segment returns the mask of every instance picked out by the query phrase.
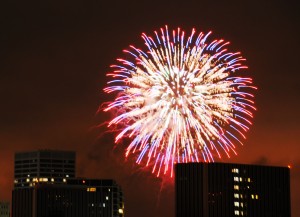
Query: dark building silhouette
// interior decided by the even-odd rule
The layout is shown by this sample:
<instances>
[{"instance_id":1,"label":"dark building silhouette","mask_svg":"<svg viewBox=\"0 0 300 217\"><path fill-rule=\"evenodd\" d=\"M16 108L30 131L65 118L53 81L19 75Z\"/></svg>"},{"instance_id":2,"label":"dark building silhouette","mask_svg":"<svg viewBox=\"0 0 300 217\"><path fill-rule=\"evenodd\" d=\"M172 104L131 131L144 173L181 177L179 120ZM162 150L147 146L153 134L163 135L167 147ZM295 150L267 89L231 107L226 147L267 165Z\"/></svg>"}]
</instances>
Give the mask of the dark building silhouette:
<instances>
[{"instance_id":1,"label":"dark building silhouette","mask_svg":"<svg viewBox=\"0 0 300 217\"><path fill-rule=\"evenodd\" d=\"M114 180L105 180L85 179L81 178L79 179L71 179L67 180L66 184L59 184L39 183L32 187L15 189L13 191L13 202L12 211L13 217L124 217L124 207L123 194L121 189Z\"/></svg>"},{"instance_id":2,"label":"dark building silhouette","mask_svg":"<svg viewBox=\"0 0 300 217\"><path fill-rule=\"evenodd\" d=\"M69 178L75 178L76 153L72 151L64 151L42 150L38 150L40 151L26 152L15 153L14 179L14 188L21 188L33 186L39 182L51 183L55 184L60 183L64 183Z\"/></svg>"},{"instance_id":3,"label":"dark building silhouette","mask_svg":"<svg viewBox=\"0 0 300 217\"><path fill-rule=\"evenodd\" d=\"M280 167L249 165L219 163L180 163L175 165L176 205L176 217L236 217L240 216L255 217L291 217L290 204L290 173L289 168Z\"/></svg>"},{"instance_id":4,"label":"dark building silhouette","mask_svg":"<svg viewBox=\"0 0 300 217\"><path fill-rule=\"evenodd\" d=\"M75 178L76 153L71 151L63 151L41 150L40 151L15 153L15 186L12 195L12 217L124 217L124 207L123 194L121 188L115 181L110 179L102 180L79 178Z\"/></svg>"},{"instance_id":5,"label":"dark building silhouette","mask_svg":"<svg viewBox=\"0 0 300 217\"><path fill-rule=\"evenodd\" d=\"M0 217L10 217L10 206L9 202L0 201Z\"/></svg>"}]
</instances>

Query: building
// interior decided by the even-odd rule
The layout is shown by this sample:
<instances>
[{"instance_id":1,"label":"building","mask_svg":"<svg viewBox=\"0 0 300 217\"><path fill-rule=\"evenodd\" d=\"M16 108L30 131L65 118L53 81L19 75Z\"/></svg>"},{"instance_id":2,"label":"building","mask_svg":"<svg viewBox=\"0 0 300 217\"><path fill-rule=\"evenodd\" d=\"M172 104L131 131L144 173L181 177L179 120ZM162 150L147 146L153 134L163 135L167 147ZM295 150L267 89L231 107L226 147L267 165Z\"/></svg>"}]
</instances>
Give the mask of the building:
<instances>
[{"instance_id":1,"label":"building","mask_svg":"<svg viewBox=\"0 0 300 217\"><path fill-rule=\"evenodd\" d=\"M15 153L15 172L14 189L12 193L12 217L124 217L124 207L123 194L119 185L113 180L102 180L75 178L75 174L76 156L75 152L69 151L38 150L40 151Z\"/></svg>"},{"instance_id":2,"label":"building","mask_svg":"<svg viewBox=\"0 0 300 217\"><path fill-rule=\"evenodd\" d=\"M17 188L13 190L13 197L12 216L15 217L124 217L124 207L123 194L121 189L114 180L105 180L85 179L81 178L79 179L70 179L64 184L37 183L35 186L26 188Z\"/></svg>"},{"instance_id":3,"label":"building","mask_svg":"<svg viewBox=\"0 0 300 217\"><path fill-rule=\"evenodd\" d=\"M290 173L289 168L280 167L249 165L218 163L180 163L175 166L176 217L235 217L239 216L256 217L291 217L290 202Z\"/></svg>"},{"instance_id":4,"label":"building","mask_svg":"<svg viewBox=\"0 0 300 217\"><path fill-rule=\"evenodd\" d=\"M10 207L9 202L2 202L1 200L0 205L0 217L10 217Z\"/></svg>"},{"instance_id":5,"label":"building","mask_svg":"<svg viewBox=\"0 0 300 217\"><path fill-rule=\"evenodd\" d=\"M72 151L64 151L42 150L38 150L40 151L26 152L15 153L14 181L14 188L21 188L33 186L39 182L54 183L52 184L64 183L69 178L75 178L76 153Z\"/></svg>"}]
</instances>

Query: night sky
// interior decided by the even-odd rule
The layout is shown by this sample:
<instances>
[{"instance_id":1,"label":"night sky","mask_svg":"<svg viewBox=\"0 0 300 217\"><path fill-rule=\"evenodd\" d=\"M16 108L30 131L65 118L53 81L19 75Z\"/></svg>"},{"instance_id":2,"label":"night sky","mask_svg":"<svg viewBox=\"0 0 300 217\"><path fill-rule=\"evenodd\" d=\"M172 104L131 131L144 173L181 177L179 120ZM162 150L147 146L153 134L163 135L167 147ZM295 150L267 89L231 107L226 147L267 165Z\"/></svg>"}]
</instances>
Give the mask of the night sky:
<instances>
[{"instance_id":1,"label":"night sky","mask_svg":"<svg viewBox=\"0 0 300 217\"><path fill-rule=\"evenodd\" d=\"M169 217L174 216L174 191L172 185L157 178L133 164L131 159L124 161L123 150L125 145L114 146L114 135L105 132L105 127L94 127L110 119L108 113L97 113L99 105L108 100L113 100L112 96L102 93L107 79L105 75L110 69L109 65L116 63L115 59L123 55L122 50L132 44L143 48L143 42L140 36L142 32L149 34L168 23L170 29L180 27L189 33L194 26L199 31L213 31L212 38L223 38L231 43L230 50L239 50L247 60L248 69L246 74L252 76L255 84L259 89L256 93L256 105L257 109L251 129L243 146L237 145L238 156L232 155L230 159L223 157L224 162L251 163L265 165L286 166L291 165L291 183L292 217L300 216L300 209L296 207L300 202L300 145L300 112L299 29L300 6L288 1L224 1L220 4L215 1L175 1L168 3L149 1L141 1L125 3L127 1L72 1L66 2L45 0L36 2L22 1L0 2L0 103L0 200L10 200L13 183L13 161L15 152L42 149L73 150L77 151L77 176L95 178L114 178L122 186L125 196L125 215L133 217L148 217L152 216Z\"/></svg>"}]
</instances>

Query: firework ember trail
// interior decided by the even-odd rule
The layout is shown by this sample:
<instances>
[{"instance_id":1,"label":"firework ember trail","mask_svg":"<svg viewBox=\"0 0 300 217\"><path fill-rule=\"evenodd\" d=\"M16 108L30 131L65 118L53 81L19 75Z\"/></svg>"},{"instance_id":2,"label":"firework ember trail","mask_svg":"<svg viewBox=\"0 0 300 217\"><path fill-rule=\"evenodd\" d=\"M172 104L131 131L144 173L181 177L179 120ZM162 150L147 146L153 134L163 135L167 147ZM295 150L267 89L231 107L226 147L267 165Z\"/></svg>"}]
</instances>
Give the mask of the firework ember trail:
<instances>
[{"instance_id":1,"label":"firework ember trail","mask_svg":"<svg viewBox=\"0 0 300 217\"><path fill-rule=\"evenodd\" d=\"M227 48L230 43L221 39L209 40L210 32L196 34L194 28L189 36L185 36L185 32L180 29L169 31L167 26L155 32L151 37L143 33L142 37L145 43L145 49L141 49L131 46L124 52L127 59L117 59L118 64L111 66L112 71L107 74L111 79L104 91L115 95L114 101L107 104L103 111L111 111L114 117L107 125L119 131L115 139L116 143L123 138L129 138L130 142L125 153L126 157L132 155L136 157L136 162L149 167L158 176L165 173L173 177L173 167L174 163L193 162L210 162L224 154L229 157L231 153L236 154L236 144L241 144L245 138L245 134L249 129L255 108L253 90L257 88L252 85L252 78L243 76L247 67L243 64L245 61L240 52L230 52Z\"/></svg>"}]
</instances>

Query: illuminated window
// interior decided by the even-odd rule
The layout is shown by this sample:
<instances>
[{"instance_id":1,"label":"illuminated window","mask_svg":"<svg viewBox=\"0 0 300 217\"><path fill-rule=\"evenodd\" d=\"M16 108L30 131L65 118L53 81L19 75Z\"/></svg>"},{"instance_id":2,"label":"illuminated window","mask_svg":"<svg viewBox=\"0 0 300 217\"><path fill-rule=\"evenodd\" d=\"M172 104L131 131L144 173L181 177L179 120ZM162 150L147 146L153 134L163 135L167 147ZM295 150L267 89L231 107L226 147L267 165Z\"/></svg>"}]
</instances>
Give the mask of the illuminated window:
<instances>
[{"instance_id":1,"label":"illuminated window","mask_svg":"<svg viewBox=\"0 0 300 217\"><path fill-rule=\"evenodd\" d=\"M103 207L105 207L105 203L103 203Z\"/></svg>"},{"instance_id":2,"label":"illuminated window","mask_svg":"<svg viewBox=\"0 0 300 217\"><path fill-rule=\"evenodd\" d=\"M258 195L255 195L255 198L258 199Z\"/></svg>"},{"instance_id":3,"label":"illuminated window","mask_svg":"<svg viewBox=\"0 0 300 217\"><path fill-rule=\"evenodd\" d=\"M242 182L242 177L240 177L240 182Z\"/></svg>"},{"instance_id":4,"label":"illuminated window","mask_svg":"<svg viewBox=\"0 0 300 217\"><path fill-rule=\"evenodd\" d=\"M237 210L234 211L235 215L239 215L239 211Z\"/></svg>"},{"instance_id":5,"label":"illuminated window","mask_svg":"<svg viewBox=\"0 0 300 217\"><path fill-rule=\"evenodd\" d=\"M235 198L239 198L239 194L236 194L235 192L234 197Z\"/></svg>"},{"instance_id":6,"label":"illuminated window","mask_svg":"<svg viewBox=\"0 0 300 217\"><path fill-rule=\"evenodd\" d=\"M243 203L239 204L242 206L240 207L243 207Z\"/></svg>"},{"instance_id":7,"label":"illuminated window","mask_svg":"<svg viewBox=\"0 0 300 217\"><path fill-rule=\"evenodd\" d=\"M123 209L119 209L118 212L119 210L119 214L123 214Z\"/></svg>"},{"instance_id":8,"label":"illuminated window","mask_svg":"<svg viewBox=\"0 0 300 217\"><path fill-rule=\"evenodd\" d=\"M237 168L233 168L232 171L232 173L237 173L238 174L239 173L239 169Z\"/></svg>"},{"instance_id":9,"label":"illuminated window","mask_svg":"<svg viewBox=\"0 0 300 217\"><path fill-rule=\"evenodd\" d=\"M106 200L109 200L109 198L110 197L106 196Z\"/></svg>"},{"instance_id":10,"label":"illuminated window","mask_svg":"<svg viewBox=\"0 0 300 217\"><path fill-rule=\"evenodd\" d=\"M37 181L42 182L47 182L48 180L48 178L39 178L39 180Z\"/></svg>"},{"instance_id":11,"label":"illuminated window","mask_svg":"<svg viewBox=\"0 0 300 217\"><path fill-rule=\"evenodd\" d=\"M90 192L96 192L96 188L94 187L90 187L92 188L87 188L87 191Z\"/></svg>"},{"instance_id":12,"label":"illuminated window","mask_svg":"<svg viewBox=\"0 0 300 217\"><path fill-rule=\"evenodd\" d=\"M51 178L51 182L54 182L54 178Z\"/></svg>"},{"instance_id":13,"label":"illuminated window","mask_svg":"<svg viewBox=\"0 0 300 217\"><path fill-rule=\"evenodd\" d=\"M244 195L240 194L240 198L243 198L243 196Z\"/></svg>"},{"instance_id":14,"label":"illuminated window","mask_svg":"<svg viewBox=\"0 0 300 217\"><path fill-rule=\"evenodd\" d=\"M63 182L66 182L66 179L64 177Z\"/></svg>"},{"instance_id":15,"label":"illuminated window","mask_svg":"<svg viewBox=\"0 0 300 217\"><path fill-rule=\"evenodd\" d=\"M69 175L66 175L66 177L69 177Z\"/></svg>"},{"instance_id":16,"label":"illuminated window","mask_svg":"<svg viewBox=\"0 0 300 217\"><path fill-rule=\"evenodd\" d=\"M26 182L29 182L31 180L28 178L27 177Z\"/></svg>"},{"instance_id":17,"label":"illuminated window","mask_svg":"<svg viewBox=\"0 0 300 217\"><path fill-rule=\"evenodd\" d=\"M251 193L251 198L254 199L254 195L252 194Z\"/></svg>"},{"instance_id":18,"label":"illuminated window","mask_svg":"<svg viewBox=\"0 0 300 217\"><path fill-rule=\"evenodd\" d=\"M238 182L239 180L239 178L238 177L234 177L234 181Z\"/></svg>"},{"instance_id":19,"label":"illuminated window","mask_svg":"<svg viewBox=\"0 0 300 217\"><path fill-rule=\"evenodd\" d=\"M239 207L239 202L234 202L234 206Z\"/></svg>"},{"instance_id":20,"label":"illuminated window","mask_svg":"<svg viewBox=\"0 0 300 217\"><path fill-rule=\"evenodd\" d=\"M248 182L251 182L251 180L252 179L248 178Z\"/></svg>"},{"instance_id":21,"label":"illuminated window","mask_svg":"<svg viewBox=\"0 0 300 217\"><path fill-rule=\"evenodd\" d=\"M234 189L237 190L239 190L239 186L238 185L234 185Z\"/></svg>"}]
</instances>

